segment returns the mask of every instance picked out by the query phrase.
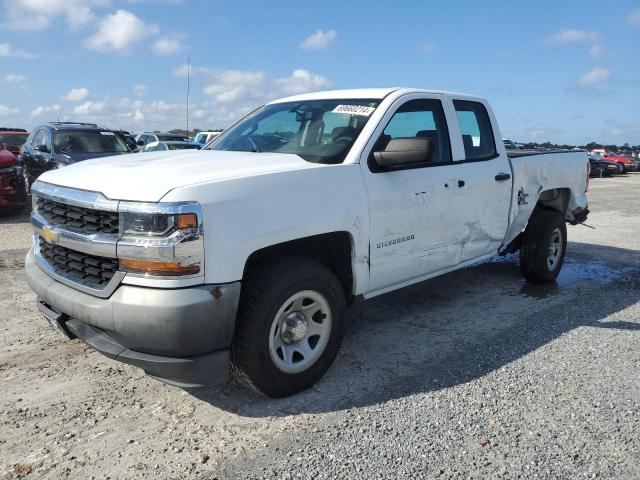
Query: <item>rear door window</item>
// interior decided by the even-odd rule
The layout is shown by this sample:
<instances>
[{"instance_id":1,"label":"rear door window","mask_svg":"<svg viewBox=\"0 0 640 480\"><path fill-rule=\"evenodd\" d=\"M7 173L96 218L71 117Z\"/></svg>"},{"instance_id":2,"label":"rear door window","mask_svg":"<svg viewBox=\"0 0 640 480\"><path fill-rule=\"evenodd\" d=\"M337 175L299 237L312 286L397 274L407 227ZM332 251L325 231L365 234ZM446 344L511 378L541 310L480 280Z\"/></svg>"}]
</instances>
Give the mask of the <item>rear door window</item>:
<instances>
[{"instance_id":1,"label":"rear door window","mask_svg":"<svg viewBox=\"0 0 640 480\"><path fill-rule=\"evenodd\" d=\"M487 110L482 103L478 102L462 100L454 100L453 102L460 128L464 147L466 160L484 160L493 158L497 155L493 131Z\"/></svg>"}]
</instances>

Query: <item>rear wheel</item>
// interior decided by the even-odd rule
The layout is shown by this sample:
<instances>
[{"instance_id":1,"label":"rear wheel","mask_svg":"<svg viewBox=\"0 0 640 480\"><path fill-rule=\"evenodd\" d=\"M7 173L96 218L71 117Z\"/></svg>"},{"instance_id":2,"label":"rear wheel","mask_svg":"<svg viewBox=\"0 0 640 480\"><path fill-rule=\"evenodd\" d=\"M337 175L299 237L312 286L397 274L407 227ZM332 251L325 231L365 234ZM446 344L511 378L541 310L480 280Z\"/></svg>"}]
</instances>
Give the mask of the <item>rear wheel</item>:
<instances>
[{"instance_id":1,"label":"rear wheel","mask_svg":"<svg viewBox=\"0 0 640 480\"><path fill-rule=\"evenodd\" d=\"M307 259L291 257L266 263L252 270L243 282L241 300L238 314L236 330L231 349L232 370L238 380L261 393L273 397L280 397L290 395L310 387L321 378L333 362L341 345L346 307L345 295L340 283L333 273L321 264Z\"/></svg>"},{"instance_id":2,"label":"rear wheel","mask_svg":"<svg viewBox=\"0 0 640 480\"><path fill-rule=\"evenodd\" d=\"M556 211L536 208L533 213L524 232L520 252L520 266L521 272L527 281L534 284L542 284L554 282L562 267L565 255L567 241L566 226L563 216Z\"/></svg>"}]
</instances>

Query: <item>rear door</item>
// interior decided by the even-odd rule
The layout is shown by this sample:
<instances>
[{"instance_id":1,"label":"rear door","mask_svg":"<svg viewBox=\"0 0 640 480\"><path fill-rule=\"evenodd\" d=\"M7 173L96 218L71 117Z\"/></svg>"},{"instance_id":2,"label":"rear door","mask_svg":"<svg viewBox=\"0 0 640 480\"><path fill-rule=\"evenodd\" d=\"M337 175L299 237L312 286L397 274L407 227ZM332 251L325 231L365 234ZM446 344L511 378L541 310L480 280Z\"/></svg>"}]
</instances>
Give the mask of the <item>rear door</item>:
<instances>
[{"instance_id":1,"label":"rear door","mask_svg":"<svg viewBox=\"0 0 640 480\"><path fill-rule=\"evenodd\" d=\"M512 184L510 163L504 148L499 148L500 137L495 134L499 131L489 108L482 101L454 97L450 102L450 107L455 113L456 121L451 130L453 144L463 144L455 163L465 165L464 176L465 186L460 191L464 201L465 216L467 220L464 245L461 251L461 261L466 262L490 253L495 253L502 245L508 226Z\"/></svg>"}]
</instances>

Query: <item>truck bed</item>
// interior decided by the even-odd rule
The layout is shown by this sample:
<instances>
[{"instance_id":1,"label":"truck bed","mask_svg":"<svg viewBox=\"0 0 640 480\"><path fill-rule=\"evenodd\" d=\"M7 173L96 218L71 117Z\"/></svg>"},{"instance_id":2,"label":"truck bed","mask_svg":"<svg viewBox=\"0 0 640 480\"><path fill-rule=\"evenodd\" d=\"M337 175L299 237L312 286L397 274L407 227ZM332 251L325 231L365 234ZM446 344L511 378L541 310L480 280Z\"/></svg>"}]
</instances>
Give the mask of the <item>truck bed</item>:
<instances>
[{"instance_id":1,"label":"truck bed","mask_svg":"<svg viewBox=\"0 0 640 480\"><path fill-rule=\"evenodd\" d=\"M587 152L582 150L578 151L576 150L557 149L553 150L506 150L508 158L516 158L535 155L542 155L564 153L574 153Z\"/></svg>"},{"instance_id":2,"label":"truck bed","mask_svg":"<svg viewBox=\"0 0 640 480\"><path fill-rule=\"evenodd\" d=\"M562 150L537 151L533 150L508 150L507 154L510 161L513 177L512 203L510 225L505 240L505 245L513 240L525 227L541 192L556 191L560 194L566 193L568 202L565 217L568 221L574 220L574 215L587 207L587 201L586 194L588 159L586 151Z\"/></svg>"}]
</instances>

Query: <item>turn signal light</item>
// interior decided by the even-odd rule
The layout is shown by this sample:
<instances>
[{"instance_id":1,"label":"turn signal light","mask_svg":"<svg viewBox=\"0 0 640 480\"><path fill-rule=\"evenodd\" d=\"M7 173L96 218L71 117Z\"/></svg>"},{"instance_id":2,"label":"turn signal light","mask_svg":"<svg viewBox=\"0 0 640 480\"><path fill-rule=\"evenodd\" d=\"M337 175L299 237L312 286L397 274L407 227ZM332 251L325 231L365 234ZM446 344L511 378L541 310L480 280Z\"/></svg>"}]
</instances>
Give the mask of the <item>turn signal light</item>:
<instances>
[{"instance_id":1,"label":"turn signal light","mask_svg":"<svg viewBox=\"0 0 640 480\"><path fill-rule=\"evenodd\" d=\"M183 266L175 262L169 262L126 259L121 259L120 261L121 267L130 272L141 273L147 273L153 275L189 275L199 273L200 269L200 265Z\"/></svg>"},{"instance_id":2,"label":"turn signal light","mask_svg":"<svg viewBox=\"0 0 640 480\"><path fill-rule=\"evenodd\" d=\"M186 214L181 214L177 215L177 228L179 229L196 228L198 225L197 221L197 217L195 213L190 213Z\"/></svg>"}]
</instances>

